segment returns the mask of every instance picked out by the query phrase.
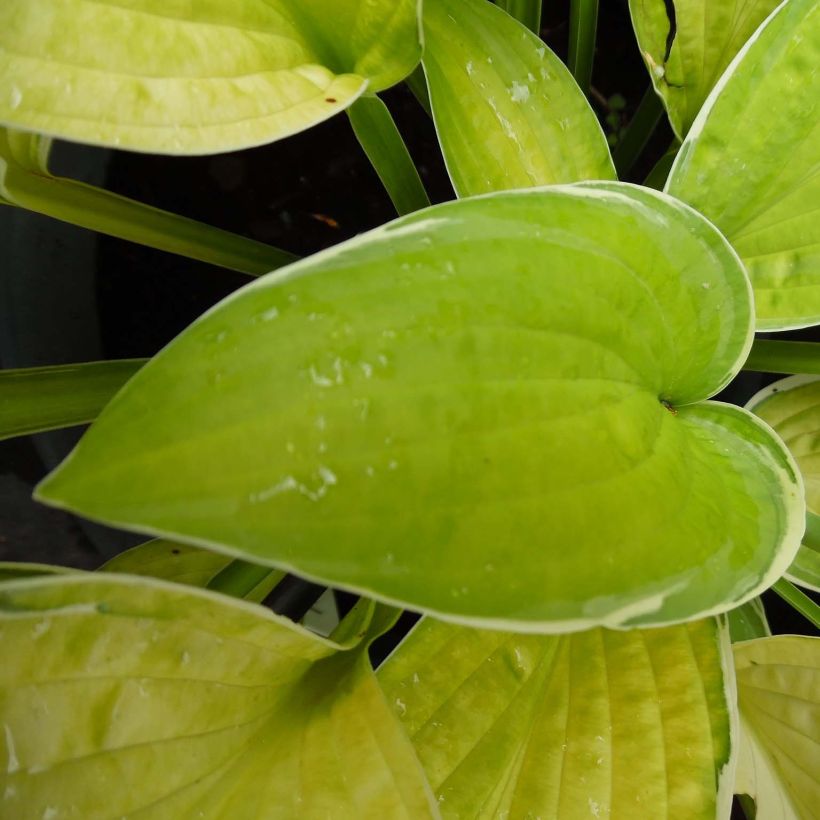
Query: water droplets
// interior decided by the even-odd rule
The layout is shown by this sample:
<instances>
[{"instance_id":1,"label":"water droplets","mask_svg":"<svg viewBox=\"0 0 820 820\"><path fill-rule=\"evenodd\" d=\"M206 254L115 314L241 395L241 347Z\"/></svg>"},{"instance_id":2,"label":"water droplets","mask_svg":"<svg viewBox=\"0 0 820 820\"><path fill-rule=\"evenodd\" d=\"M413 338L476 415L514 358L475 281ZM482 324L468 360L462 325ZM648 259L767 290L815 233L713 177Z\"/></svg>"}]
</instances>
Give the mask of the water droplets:
<instances>
[{"instance_id":1,"label":"water droplets","mask_svg":"<svg viewBox=\"0 0 820 820\"><path fill-rule=\"evenodd\" d=\"M20 767L18 758L17 758L14 740L11 728L8 724L4 723L4 733L6 744L8 758L7 765L7 773L10 774L17 772Z\"/></svg>"},{"instance_id":2,"label":"water droplets","mask_svg":"<svg viewBox=\"0 0 820 820\"><path fill-rule=\"evenodd\" d=\"M474 70L474 69L472 61L468 61L465 66L466 71L468 75L472 75Z\"/></svg>"},{"instance_id":3,"label":"water droplets","mask_svg":"<svg viewBox=\"0 0 820 820\"><path fill-rule=\"evenodd\" d=\"M407 710L406 703L399 698L396 698L395 703L396 709L398 713L402 716L406 714Z\"/></svg>"},{"instance_id":4,"label":"water droplets","mask_svg":"<svg viewBox=\"0 0 820 820\"><path fill-rule=\"evenodd\" d=\"M318 372L314 365L309 366L309 373L311 381L317 386L325 388L332 387L334 384L334 380Z\"/></svg>"},{"instance_id":5,"label":"water droplets","mask_svg":"<svg viewBox=\"0 0 820 820\"><path fill-rule=\"evenodd\" d=\"M39 639L49 631L51 627L51 621L44 618L43 620L34 625L31 631L33 641Z\"/></svg>"},{"instance_id":6,"label":"water droplets","mask_svg":"<svg viewBox=\"0 0 820 820\"><path fill-rule=\"evenodd\" d=\"M261 321L266 322L274 320L279 317L280 313L278 308L275 306L263 312L260 316Z\"/></svg>"},{"instance_id":7,"label":"water droplets","mask_svg":"<svg viewBox=\"0 0 820 820\"><path fill-rule=\"evenodd\" d=\"M292 475L287 475L271 486L250 494L247 500L252 504L264 502L276 496L290 492L296 492L312 501L318 501L326 496L330 488L338 484L338 479L335 473L325 465L319 465L311 478L310 483L300 481Z\"/></svg>"},{"instance_id":8,"label":"water droplets","mask_svg":"<svg viewBox=\"0 0 820 820\"><path fill-rule=\"evenodd\" d=\"M510 91L511 100L516 103L523 103L527 102L530 96L530 89L526 84L515 81L513 81Z\"/></svg>"},{"instance_id":9,"label":"water droplets","mask_svg":"<svg viewBox=\"0 0 820 820\"><path fill-rule=\"evenodd\" d=\"M10 94L9 105L12 110L16 110L20 105L22 103L23 97L22 91L16 86L12 86Z\"/></svg>"}]
</instances>

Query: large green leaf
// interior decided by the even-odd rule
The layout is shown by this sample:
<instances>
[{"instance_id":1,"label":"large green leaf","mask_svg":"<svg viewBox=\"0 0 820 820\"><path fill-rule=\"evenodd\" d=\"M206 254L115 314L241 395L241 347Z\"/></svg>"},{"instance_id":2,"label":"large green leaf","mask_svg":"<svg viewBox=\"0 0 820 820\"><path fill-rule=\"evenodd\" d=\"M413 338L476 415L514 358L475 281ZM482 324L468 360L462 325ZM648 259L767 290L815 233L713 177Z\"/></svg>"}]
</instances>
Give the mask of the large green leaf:
<instances>
[{"instance_id":1,"label":"large green leaf","mask_svg":"<svg viewBox=\"0 0 820 820\"><path fill-rule=\"evenodd\" d=\"M776 7L781 0L628 0L637 40L655 88L665 105L674 131L681 140L686 135L707 96L731 61L763 21Z\"/></svg>"},{"instance_id":2,"label":"large green leaf","mask_svg":"<svg viewBox=\"0 0 820 820\"><path fill-rule=\"evenodd\" d=\"M202 588L207 587L230 563L232 559L226 555L163 539L156 539L127 550L111 559L101 567L101 571L144 576ZM247 600L258 603L262 601L284 576L282 571L272 571L243 597Z\"/></svg>"},{"instance_id":3,"label":"large green leaf","mask_svg":"<svg viewBox=\"0 0 820 820\"><path fill-rule=\"evenodd\" d=\"M820 121L817 104L820 94L820 30L820 5L814 0L789 0L756 32L714 88L680 150L665 190L693 205L719 227L742 258L754 286L758 329L771 331L820 323L820 221L817 217L817 204L820 199Z\"/></svg>"},{"instance_id":4,"label":"large green leaf","mask_svg":"<svg viewBox=\"0 0 820 820\"><path fill-rule=\"evenodd\" d=\"M415 67L421 54L417 0L211 0L195 3L165 0L5 0L0 6L0 123L90 143L161 153L192 154L232 150L273 141L316 124L350 105L366 88L376 92L399 81Z\"/></svg>"},{"instance_id":5,"label":"large green leaf","mask_svg":"<svg viewBox=\"0 0 820 820\"><path fill-rule=\"evenodd\" d=\"M526 27L486 0L426 0L424 7L425 50L423 64L428 83L434 120L447 166L457 194L465 196L507 189L592 179L614 179L615 174L605 137L589 104L563 63Z\"/></svg>"},{"instance_id":6,"label":"large green leaf","mask_svg":"<svg viewBox=\"0 0 820 820\"><path fill-rule=\"evenodd\" d=\"M616 182L496 194L442 205L402 219L288 268L236 293L193 325L138 373L104 412L65 464L38 488L38 498L90 517L269 563L303 576L477 624L548 630L628 622L661 623L727 609L758 593L780 576L796 552L804 520L802 488L789 454L771 431L746 411L718 403L697 403L727 384L746 355L751 338L751 306L745 273L724 239L693 210L661 194Z\"/></svg>"},{"instance_id":7,"label":"large green leaf","mask_svg":"<svg viewBox=\"0 0 820 820\"><path fill-rule=\"evenodd\" d=\"M391 623L391 612L379 608L362 643L373 605L362 605L345 626L349 637L341 644L322 639L260 607L202 591L135 576L84 574L15 581L0 585L0 636L4 657L0 670L0 785L3 817L128 818L281 818L329 816L336 818L419 818L436 816L429 790L410 744L379 689L365 652L368 641Z\"/></svg>"},{"instance_id":8,"label":"large green leaf","mask_svg":"<svg viewBox=\"0 0 820 820\"><path fill-rule=\"evenodd\" d=\"M736 644L734 650L740 717L740 742L735 793L750 795L756 802L756 816L762 820L808 820L819 817L820 795L820 650L820 639L802 636L777 636Z\"/></svg>"},{"instance_id":9,"label":"large green leaf","mask_svg":"<svg viewBox=\"0 0 820 820\"><path fill-rule=\"evenodd\" d=\"M143 365L144 359L85 363L26 369L0 370L0 439L91 422L114 393Z\"/></svg>"},{"instance_id":10,"label":"large green leaf","mask_svg":"<svg viewBox=\"0 0 820 820\"><path fill-rule=\"evenodd\" d=\"M656 630L613 631L597 629L569 636L535 636L474 630L424 618L378 672L379 681L413 742L445 818L644 818L711 818L728 816L733 782L733 685L727 666L728 636L715 619Z\"/></svg>"},{"instance_id":11,"label":"large green leaf","mask_svg":"<svg viewBox=\"0 0 820 820\"><path fill-rule=\"evenodd\" d=\"M746 407L773 427L793 455L802 474L805 490L807 508L809 515L820 516L820 377L799 375L782 379L768 386L754 396ZM820 592L820 543L803 538L804 543L786 574L792 581Z\"/></svg>"}]
</instances>

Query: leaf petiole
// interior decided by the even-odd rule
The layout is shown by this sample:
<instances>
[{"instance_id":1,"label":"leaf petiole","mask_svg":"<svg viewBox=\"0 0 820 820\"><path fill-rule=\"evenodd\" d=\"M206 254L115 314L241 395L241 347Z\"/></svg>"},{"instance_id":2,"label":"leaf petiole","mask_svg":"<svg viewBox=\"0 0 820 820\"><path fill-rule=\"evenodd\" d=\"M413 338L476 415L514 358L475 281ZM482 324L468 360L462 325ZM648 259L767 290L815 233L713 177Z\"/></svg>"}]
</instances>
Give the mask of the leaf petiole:
<instances>
[{"instance_id":1,"label":"leaf petiole","mask_svg":"<svg viewBox=\"0 0 820 820\"><path fill-rule=\"evenodd\" d=\"M753 345L749 356L742 369L760 372L765 372L791 374L813 374L820 375L820 344L810 342L788 341L776 341L764 339L756 339Z\"/></svg>"},{"instance_id":2,"label":"leaf petiole","mask_svg":"<svg viewBox=\"0 0 820 820\"><path fill-rule=\"evenodd\" d=\"M810 598L793 584L782 578L772 586L772 590L791 606L794 609L801 614L815 626L820 629L820 607Z\"/></svg>"}]
</instances>

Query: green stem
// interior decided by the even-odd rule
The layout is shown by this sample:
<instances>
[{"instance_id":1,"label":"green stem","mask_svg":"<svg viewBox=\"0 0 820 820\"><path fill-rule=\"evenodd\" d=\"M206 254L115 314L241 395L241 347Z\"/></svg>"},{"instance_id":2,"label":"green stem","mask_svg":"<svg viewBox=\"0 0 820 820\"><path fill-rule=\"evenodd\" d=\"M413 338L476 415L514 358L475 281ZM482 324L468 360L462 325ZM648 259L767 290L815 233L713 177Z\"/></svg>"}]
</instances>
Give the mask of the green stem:
<instances>
[{"instance_id":1,"label":"green stem","mask_svg":"<svg viewBox=\"0 0 820 820\"><path fill-rule=\"evenodd\" d=\"M497 5L505 10L509 14L518 20L537 35L540 35L540 28L542 5L541 0L497 0Z\"/></svg>"},{"instance_id":2,"label":"green stem","mask_svg":"<svg viewBox=\"0 0 820 820\"><path fill-rule=\"evenodd\" d=\"M820 516L811 512L807 512L806 519L806 529L804 533L802 541L803 545L819 552L820 552Z\"/></svg>"},{"instance_id":3,"label":"green stem","mask_svg":"<svg viewBox=\"0 0 820 820\"><path fill-rule=\"evenodd\" d=\"M587 93L591 82L598 14L598 0L571 0L570 17L570 32L568 62L569 68L583 92Z\"/></svg>"},{"instance_id":4,"label":"green stem","mask_svg":"<svg viewBox=\"0 0 820 820\"><path fill-rule=\"evenodd\" d=\"M10 167L6 172L5 185L8 198L15 205L88 229L256 276L290 263L297 258L292 254L250 239L174 214L143 204L101 189L68 179L48 176Z\"/></svg>"},{"instance_id":5,"label":"green stem","mask_svg":"<svg viewBox=\"0 0 820 820\"><path fill-rule=\"evenodd\" d=\"M131 359L19 369L0 370L0 440L13 437L79 425L93 421L105 405L127 380L145 363L146 359Z\"/></svg>"},{"instance_id":6,"label":"green stem","mask_svg":"<svg viewBox=\"0 0 820 820\"><path fill-rule=\"evenodd\" d=\"M789 374L809 374L820 375L820 344L809 342L777 341L762 339L755 339L749 356L743 366L743 370Z\"/></svg>"},{"instance_id":7,"label":"green stem","mask_svg":"<svg viewBox=\"0 0 820 820\"><path fill-rule=\"evenodd\" d=\"M374 95L359 98L347 111L356 136L375 169L399 215L404 215L428 206L430 202L414 164L389 111L382 101Z\"/></svg>"},{"instance_id":8,"label":"green stem","mask_svg":"<svg viewBox=\"0 0 820 820\"><path fill-rule=\"evenodd\" d=\"M432 118L432 110L427 86L422 64L420 63L416 68L409 76L405 78L405 82L408 87L427 114Z\"/></svg>"},{"instance_id":9,"label":"green stem","mask_svg":"<svg viewBox=\"0 0 820 820\"><path fill-rule=\"evenodd\" d=\"M231 562L208 582L207 589L243 599L269 575L274 572L271 568L236 559Z\"/></svg>"},{"instance_id":10,"label":"green stem","mask_svg":"<svg viewBox=\"0 0 820 820\"><path fill-rule=\"evenodd\" d=\"M613 155L613 160L620 178L624 178L628 174L643 151L662 117L664 112L662 101L651 84L644 94L623 136L616 146Z\"/></svg>"},{"instance_id":11,"label":"green stem","mask_svg":"<svg viewBox=\"0 0 820 820\"><path fill-rule=\"evenodd\" d=\"M772 590L776 593L792 607L801 614L816 627L820 629L820 607L815 602L787 580L781 578L772 586Z\"/></svg>"}]
</instances>

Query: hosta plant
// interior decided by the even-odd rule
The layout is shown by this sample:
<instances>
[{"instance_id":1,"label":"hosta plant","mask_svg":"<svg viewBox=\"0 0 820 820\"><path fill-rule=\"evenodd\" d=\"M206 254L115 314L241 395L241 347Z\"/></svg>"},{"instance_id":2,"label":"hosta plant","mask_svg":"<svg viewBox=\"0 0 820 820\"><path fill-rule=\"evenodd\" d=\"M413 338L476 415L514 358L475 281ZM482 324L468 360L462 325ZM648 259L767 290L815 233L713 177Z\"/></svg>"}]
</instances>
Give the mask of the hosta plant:
<instances>
[{"instance_id":1,"label":"hosta plant","mask_svg":"<svg viewBox=\"0 0 820 820\"><path fill-rule=\"evenodd\" d=\"M638 0L629 4L641 53L677 140L644 186L618 180L607 141L587 100L597 4L572 0L568 66L539 37L540 3L473 0L210 2L178 4L8 0L0 11L0 195L5 203L260 277L207 311L153 358L1 372L0 434L6 437L94 422L67 460L35 489L39 501L154 538L89 573L19 562L0 565L0 814L4 817L453 817L729 817L734 792L753 817L806 817L818 806L820 650L813 636L771 637L759 595L772 586L817 626L818 606L781 575L816 591L818 352L813 343L759 339L754 332L810 327L820 321L819 224L815 218L820 157L820 3ZM242 149L304 130L343 110L401 216L298 262L280 250L49 173L52 138L182 156ZM432 117L457 200L433 206L379 91L406 79ZM800 374L767 389L744 408L715 398L743 369ZM359 598L327 635L301 616L325 585ZM372 644L387 633L392 653L374 672ZM413 629L394 628L402 610L423 615ZM303 605L283 605L296 589Z\"/></svg>"}]
</instances>

